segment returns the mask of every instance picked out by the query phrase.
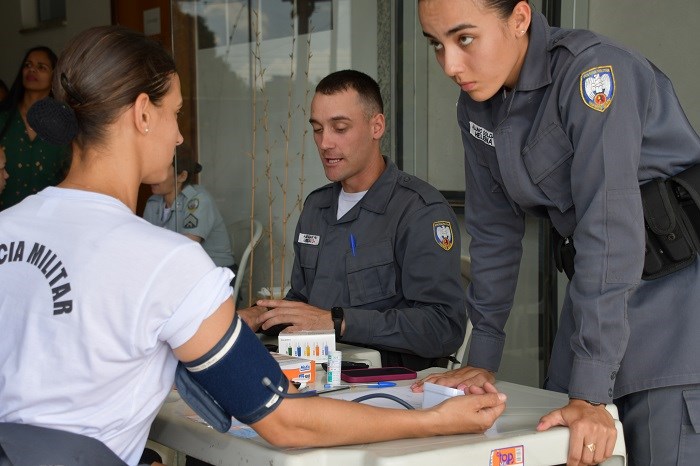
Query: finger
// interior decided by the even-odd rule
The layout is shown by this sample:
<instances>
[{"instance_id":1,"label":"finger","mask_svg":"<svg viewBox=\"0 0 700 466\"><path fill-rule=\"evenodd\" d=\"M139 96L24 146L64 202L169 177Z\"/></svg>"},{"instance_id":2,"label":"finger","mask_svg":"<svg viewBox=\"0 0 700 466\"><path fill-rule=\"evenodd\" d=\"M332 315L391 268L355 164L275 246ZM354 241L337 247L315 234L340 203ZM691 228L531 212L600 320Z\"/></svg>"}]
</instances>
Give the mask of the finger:
<instances>
[{"instance_id":1,"label":"finger","mask_svg":"<svg viewBox=\"0 0 700 466\"><path fill-rule=\"evenodd\" d=\"M582 460L587 452L589 452L585 445L593 442L584 443L584 435L579 429L569 429L570 433L569 443L568 460L567 464L579 464ZM587 460L592 461L592 453Z\"/></svg>"},{"instance_id":2,"label":"finger","mask_svg":"<svg viewBox=\"0 0 700 466\"><path fill-rule=\"evenodd\" d=\"M259 307L260 306L268 308L283 307L290 303L294 303L293 301L281 300L270 300L263 299L256 301L256 303Z\"/></svg>"},{"instance_id":3,"label":"finger","mask_svg":"<svg viewBox=\"0 0 700 466\"><path fill-rule=\"evenodd\" d=\"M482 388L475 385L470 386L468 387L462 384L461 384L457 386L457 389L459 389L469 393L469 394L473 394L477 395L486 394L487 392Z\"/></svg>"},{"instance_id":4,"label":"finger","mask_svg":"<svg viewBox=\"0 0 700 466\"><path fill-rule=\"evenodd\" d=\"M272 317L262 320L266 313L261 316L262 328L266 330L276 325L281 324L289 325L293 326L299 323L289 316L285 315L281 316L275 315ZM294 327L288 327L286 330L290 332L294 331Z\"/></svg>"},{"instance_id":5,"label":"finger","mask_svg":"<svg viewBox=\"0 0 700 466\"><path fill-rule=\"evenodd\" d=\"M495 394L491 393L491 394L476 395L477 402L476 404L479 410L486 408L493 408L505 404L507 397L504 393L499 393Z\"/></svg>"},{"instance_id":6,"label":"finger","mask_svg":"<svg viewBox=\"0 0 700 466\"><path fill-rule=\"evenodd\" d=\"M498 389L492 384L488 382L485 382L482 387L487 393L498 393Z\"/></svg>"},{"instance_id":7,"label":"finger","mask_svg":"<svg viewBox=\"0 0 700 466\"><path fill-rule=\"evenodd\" d=\"M594 457L594 463L601 463L611 457L613 453L616 441L617 435L617 431L615 430L598 443Z\"/></svg>"},{"instance_id":8,"label":"finger","mask_svg":"<svg viewBox=\"0 0 700 466\"><path fill-rule=\"evenodd\" d=\"M545 431L554 426L561 426L566 425L564 420L560 408L549 413L541 418L536 428L537 431Z\"/></svg>"},{"instance_id":9,"label":"finger","mask_svg":"<svg viewBox=\"0 0 700 466\"><path fill-rule=\"evenodd\" d=\"M422 392L424 383L427 382L434 383L434 380L436 380L438 376L433 374L434 375L430 375L425 378L421 380L417 381L411 385L411 390L415 392Z\"/></svg>"},{"instance_id":10,"label":"finger","mask_svg":"<svg viewBox=\"0 0 700 466\"><path fill-rule=\"evenodd\" d=\"M414 383L410 386L411 391L418 393L423 392L423 382L422 380Z\"/></svg>"}]
</instances>

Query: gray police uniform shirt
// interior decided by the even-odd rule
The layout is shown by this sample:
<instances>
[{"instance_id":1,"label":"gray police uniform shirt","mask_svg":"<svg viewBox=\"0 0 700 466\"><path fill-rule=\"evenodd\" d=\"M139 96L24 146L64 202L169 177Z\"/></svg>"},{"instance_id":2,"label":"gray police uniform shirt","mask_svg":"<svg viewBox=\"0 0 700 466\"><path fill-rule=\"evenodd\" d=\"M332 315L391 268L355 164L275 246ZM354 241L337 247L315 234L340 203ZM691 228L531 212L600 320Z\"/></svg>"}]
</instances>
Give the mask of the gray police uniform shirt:
<instances>
[{"instance_id":1,"label":"gray police uniform shirt","mask_svg":"<svg viewBox=\"0 0 700 466\"><path fill-rule=\"evenodd\" d=\"M373 347L381 351L383 365L403 365L415 369L430 367L436 358L447 356L456 351L462 342L466 328L465 294L460 277L460 237L454 212L439 192L424 181L400 171L394 163L385 158L386 169L362 199L340 219L336 218L341 183L329 184L312 192L306 199L295 233L295 255L290 290L286 299L306 302L323 309L339 306L344 308L346 329L341 341Z\"/></svg>"},{"instance_id":2,"label":"gray police uniform shirt","mask_svg":"<svg viewBox=\"0 0 700 466\"><path fill-rule=\"evenodd\" d=\"M568 392L571 397L603 402L631 393L662 386L700 382L700 285L700 266L697 261L691 267L657 280L641 281L645 240L639 185L653 178L670 176L700 161L700 140L687 120L667 77L640 55L591 32L564 30L547 26L544 16L535 14L532 21L529 49L515 90L479 104L462 91L458 105L458 119L465 149L467 230L472 237L470 245L473 281L467 292L469 314L474 326L468 364L496 371L499 366L505 338L503 328L511 311L521 256L525 212L550 219L562 236L573 235L575 248L575 274L568 286L548 375L548 387Z\"/></svg>"},{"instance_id":3,"label":"gray police uniform shirt","mask_svg":"<svg viewBox=\"0 0 700 466\"><path fill-rule=\"evenodd\" d=\"M166 205L162 195L154 195L149 198L144 209L143 218L153 224L183 234L189 234L202 238L201 245L216 265L226 267L235 265L231 249L230 238L222 217L211 196L201 185L186 185L178 195L175 202L177 216L173 210L164 220L162 215Z\"/></svg>"}]
</instances>

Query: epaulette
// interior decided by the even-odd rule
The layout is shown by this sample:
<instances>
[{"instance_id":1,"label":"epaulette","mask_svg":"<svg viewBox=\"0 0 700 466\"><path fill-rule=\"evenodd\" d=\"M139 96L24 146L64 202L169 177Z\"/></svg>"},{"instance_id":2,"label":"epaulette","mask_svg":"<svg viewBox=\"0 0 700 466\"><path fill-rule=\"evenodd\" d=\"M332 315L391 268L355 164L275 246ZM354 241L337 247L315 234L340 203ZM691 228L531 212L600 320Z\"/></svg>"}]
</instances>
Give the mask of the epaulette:
<instances>
[{"instance_id":1,"label":"epaulette","mask_svg":"<svg viewBox=\"0 0 700 466\"><path fill-rule=\"evenodd\" d=\"M332 204L333 200L333 187L335 183L329 183L319 187L311 191L305 198L304 205L313 197L315 200L314 202L319 205L328 205Z\"/></svg>"},{"instance_id":2,"label":"epaulette","mask_svg":"<svg viewBox=\"0 0 700 466\"><path fill-rule=\"evenodd\" d=\"M588 30L579 30L581 29L572 30L558 29L552 36L550 43L550 49L557 47L564 47L570 51L574 56L578 55L588 48L601 43L600 37L594 33Z\"/></svg>"},{"instance_id":3,"label":"epaulette","mask_svg":"<svg viewBox=\"0 0 700 466\"><path fill-rule=\"evenodd\" d=\"M398 177L398 184L408 189L417 193L427 205L445 202L445 199L439 191L435 187L424 181L414 176L402 172Z\"/></svg>"}]
</instances>

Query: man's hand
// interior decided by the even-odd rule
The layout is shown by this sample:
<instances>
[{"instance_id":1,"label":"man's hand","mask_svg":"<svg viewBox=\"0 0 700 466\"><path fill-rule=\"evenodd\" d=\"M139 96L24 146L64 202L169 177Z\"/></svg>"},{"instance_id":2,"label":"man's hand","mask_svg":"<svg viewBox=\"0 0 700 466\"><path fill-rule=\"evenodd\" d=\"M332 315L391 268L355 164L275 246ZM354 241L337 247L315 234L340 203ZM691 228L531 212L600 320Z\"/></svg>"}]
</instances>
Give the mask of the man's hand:
<instances>
[{"instance_id":1,"label":"man's hand","mask_svg":"<svg viewBox=\"0 0 700 466\"><path fill-rule=\"evenodd\" d=\"M600 464L612 455L616 440L617 432L613 418L603 405L593 406L583 400L571 399L567 406L553 411L543 417L537 426L537 431L544 431L554 426L568 426L570 430L570 438L567 465L572 466Z\"/></svg>"},{"instance_id":2,"label":"man's hand","mask_svg":"<svg viewBox=\"0 0 700 466\"><path fill-rule=\"evenodd\" d=\"M422 392L424 382L430 382L439 385L456 388L461 390L465 390L473 386L482 387L487 383L492 384L496 381L493 373L484 369L466 366L458 369L441 373L432 374L422 380L415 383L411 386L411 390L415 392Z\"/></svg>"},{"instance_id":3,"label":"man's hand","mask_svg":"<svg viewBox=\"0 0 700 466\"><path fill-rule=\"evenodd\" d=\"M260 307L270 309L258 316L257 322L260 327L265 330L277 324L292 324L288 328L290 332L306 330L333 330L334 327L330 311L321 309L308 304L301 302L285 300L258 300L256 304Z\"/></svg>"},{"instance_id":4,"label":"man's hand","mask_svg":"<svg viewBox=\"0 0 700 466\"><path fill-rule=\"evenodd\" d=\"M245 323L255 332L259 331L260 325L258 320L259 316L268 311L267 307L257 306L253 306L245 309L239 309L235 311Z\"/></svg>"}]
</instances>

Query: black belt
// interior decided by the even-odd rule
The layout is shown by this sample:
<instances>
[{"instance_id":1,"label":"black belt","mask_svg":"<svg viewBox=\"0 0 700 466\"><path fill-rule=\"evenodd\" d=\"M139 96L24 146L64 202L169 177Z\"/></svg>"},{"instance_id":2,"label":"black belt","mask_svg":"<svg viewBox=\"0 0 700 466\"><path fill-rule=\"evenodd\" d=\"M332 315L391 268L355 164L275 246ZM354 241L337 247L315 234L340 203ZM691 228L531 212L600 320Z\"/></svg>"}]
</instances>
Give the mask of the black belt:
<instances>
[{"instance_id":1,"label":"black belt","mask_svg":"<svg viewBox=\"0 0 700 466\"><path fill-rule=\"evenodd\" d=\"M700 246L700 165L695 165L672 177L665 179L653 179L640 187L645 224L645 260L641 279L648 280L659 278L687 267L696 260ZM576 252L572 237L562 237L556 229L552 229L555 265L560 272L564 272L570 280L574 274L574 259Z\"/></svg>"}]
</instances>

